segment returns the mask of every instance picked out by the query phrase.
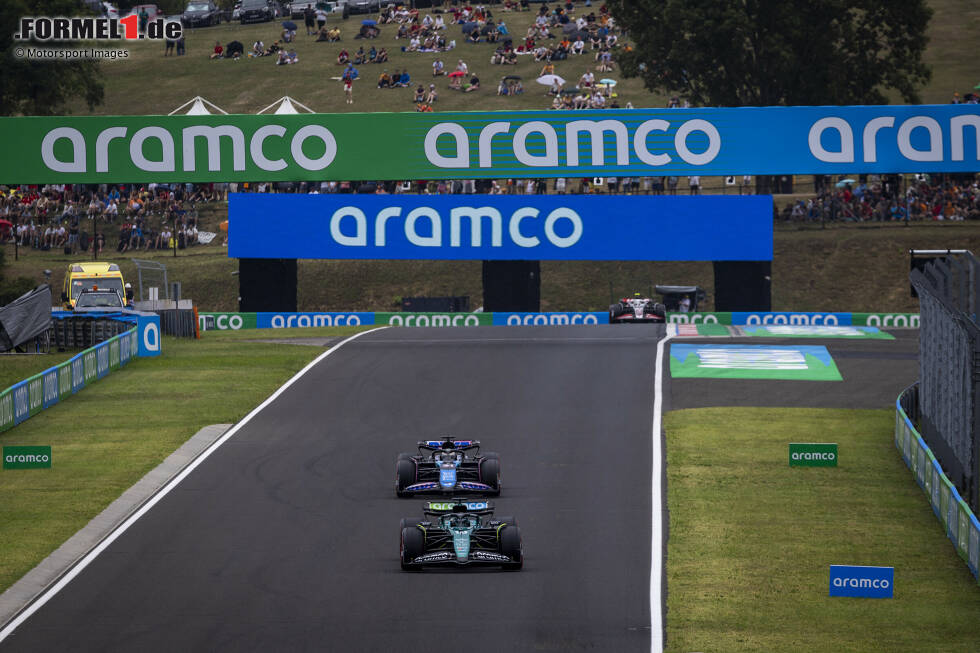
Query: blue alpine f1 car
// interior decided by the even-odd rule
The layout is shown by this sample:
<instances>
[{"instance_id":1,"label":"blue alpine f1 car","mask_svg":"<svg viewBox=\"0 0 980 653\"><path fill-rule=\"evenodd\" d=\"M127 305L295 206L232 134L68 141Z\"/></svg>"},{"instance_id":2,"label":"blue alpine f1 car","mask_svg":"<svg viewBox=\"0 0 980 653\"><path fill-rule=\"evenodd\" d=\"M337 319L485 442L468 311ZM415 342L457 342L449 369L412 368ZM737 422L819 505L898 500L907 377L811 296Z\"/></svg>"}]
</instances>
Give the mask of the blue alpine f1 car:
<instances>
[{"instance_id":1,"label":"blue alpine f1 car","mask_svg":"<svg viewBox=\"0 0 980 653\"><path fill-rule=\"evenodd\" d=\"M480 442L473 440L457 440L450 436L438 440L418 441L418 454L414 455L404 453L399 455L396 464L395 487L397 496L404 497L422 493L457 493L474 492L495 496L500 494L500 462L497 453L480 454Z\"/></svg>"},{"instance_id":2,"label":"blue alpine f1 car","mask_svg":"<svg viewBox=\"0 0 980 653\"><path fill-rule=\"evenodd\" d=\"M494 505L485 498L467 498L455 497L448 500L435 500L427 502L423 510L424 516L422 520L403 519L401 523L400 556L402 570L419 571L428 566L460 567L481 566L498 566L505 570L521 570L523 563L523 550L520 531L513 517L493 517Z\"/></svg>"}]
</instances>

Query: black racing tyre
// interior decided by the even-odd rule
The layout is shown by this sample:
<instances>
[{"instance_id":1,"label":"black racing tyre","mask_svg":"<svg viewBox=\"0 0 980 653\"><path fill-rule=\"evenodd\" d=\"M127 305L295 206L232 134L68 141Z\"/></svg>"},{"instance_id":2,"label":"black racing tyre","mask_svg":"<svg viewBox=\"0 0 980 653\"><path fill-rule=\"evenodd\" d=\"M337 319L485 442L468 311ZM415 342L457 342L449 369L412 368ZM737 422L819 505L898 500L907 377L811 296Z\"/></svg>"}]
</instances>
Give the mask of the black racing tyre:
<instances>
[{"instance_id":1,"label":"black racing tyre","mask_svg":"<svg viewBox=\"0 0 980 653\"><path fill-rule=\"evenodd\" d=\"M400 526L402 529L409 528L415 528L419 522L419 520L415 518L403 518L400 522Z\"/></svg>"},{"instance_id":2,"label":"black racing tyre","mask_svg":"<svg viewBox=\"0 0 980 653\"><path fill-rule=\"evenodd\" d=\"M480 454L485 458L498 459L499 461L499 454L495 452L488 452Z\"/></svg>"},{"instance_id":3,"label":"black racing tyre","mask_svg":"<svg viewBox=\"0 0 980 653\"><path fill-rule=\"evenodd\" d=\"M664 304L660 303L655 303L653 307L653 313L657 316L662 318L666 318L666 308Z\"/></svg>"},{"instance_id":4,"label":"black racing tyre","mask_svg":"<svg viewBox=\"0 0 980 653\"><path fill-rule=\"evenodd\" d=\"M397 460L412 460L412 455L407 453L402 453L398 454Z\"/></svg>"},{"instance_id":5,"label":"black racing tyre","mask_svg":"<svg viewBox=\"0 0 980 653\"><path fill-rule=\"evenodd\" d=\"M617 317L625 313L625 309L622 303L617 303L610 306L609 309L610 317L613 318Z\"/></svg>"},{"instance_id":6,"label":"black racing tyre","mask_svg":"<svg viewBox=\"0 0 980 653\"><path fill-rule=\"evenodd\" d=\"M403 527L401 531L400 552L400 556L401 568L406 571L417 571L421 570L422 565L409 562L425 552L425 540L424 535L419 528L412 526L410 527Z\"/></svg>"},{"instance_id":7,"label":"black racing tyre","mask_svg":"<svg viewBox=\"0 0 980 653\"><path fill-rule=\"evenodd\" d=\"M494 517L494 520L500 521L509 526L518 526L517 521L515 517L511 516L504 516L502 517Z\"/></svg>"},{"instance_id":8,"label":"black racing tyre","mask_svg":"<svg viewBox=\"0 0 980 653\"><path fill-rule=\"evenodd\" d=\"M516 526L506 526L501 529L499 539L500 553L509 557L517 562L503 563L503 570L512 571L521 570L523 563L523 553L520 532Z\"/></svg>"},{"instance_id":9,"label":"black racing tyre","mask_svg":"<svg viewBox=\"0 0 980 653\"><path fill-rule=\"evenodd\" d=\"M488 493L495 496L499 495L500 491L500 464L499 459L488 458L480 461L480 475L482 482L488 485L491 489Z\"/></svg>"},{"instance_id":10,"label":"black racing tyre","mask_svg":"<svg viewBox=\"0 0 980 653\"><path fill-rule=\"evenodd\" d=\"M412 492L403 492L405 488L415 483L417 476L416 466L413 460L400 458L396 463L396 474L395 483L396 495L400 497L407 497L412 496Z\"/></svg>"}]
</instances>

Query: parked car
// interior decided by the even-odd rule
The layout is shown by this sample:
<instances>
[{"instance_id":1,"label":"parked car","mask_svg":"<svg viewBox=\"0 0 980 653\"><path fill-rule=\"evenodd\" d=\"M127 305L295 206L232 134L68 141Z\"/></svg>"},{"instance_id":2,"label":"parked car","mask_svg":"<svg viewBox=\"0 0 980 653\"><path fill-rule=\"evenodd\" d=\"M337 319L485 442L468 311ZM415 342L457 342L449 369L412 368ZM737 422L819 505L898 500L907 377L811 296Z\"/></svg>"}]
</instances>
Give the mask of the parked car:
<instances>
[{"instance_id":1,"label":"parked car","mask_svg":"<svg viewBox=\"0 0 980 653\"><path fill-rule=\"evenodd\" d=\"M136 15L138 16L145 10L148 20L154 20L160 12L156 4L140 4L138 5L134 5L131 10L127 15Z\"/></svg>"},{"instance_id":2,"label":"parked car","mask_svg":"<svg viewBox=\"0 0 980 653\"><path fill-rule=\"evenodd\" d=\"M223 13L213 0L191 0L182 15L182 23L186 26L194 27L197 26L211 26L220 24Z\"/></svg>"},{"instance_id":3,"label":"parked car","mask_svg":"<svg viewBox=\"0 0 980 653\"><path fill-rule=\"evenodd\" d=\"M349 0L347 3L348 9L351 14L380 12L381 6L381 0Z\"/></svg>"},{"instance_id":4,"label":"parked car","mask_svg":"<svg viewBox=\"0 0 980 653\"><path fill-rule=\"evenodd\" d=\"M109 18L114 18L118 19L120 16L118 8L108 2L102 2L102 9L105 16Z\"/></svg>"},{"instance_id":5,"label":"parked car","mask_svg":"<svg viewBox=\"0 0 980 653\"><path fill-rule=\"evenodd\" d=\"M270 21L277 17L267 0L243 0L240 11L240 22L243 24L251 22L261 22Z\"/></svg>"}]
</instances>

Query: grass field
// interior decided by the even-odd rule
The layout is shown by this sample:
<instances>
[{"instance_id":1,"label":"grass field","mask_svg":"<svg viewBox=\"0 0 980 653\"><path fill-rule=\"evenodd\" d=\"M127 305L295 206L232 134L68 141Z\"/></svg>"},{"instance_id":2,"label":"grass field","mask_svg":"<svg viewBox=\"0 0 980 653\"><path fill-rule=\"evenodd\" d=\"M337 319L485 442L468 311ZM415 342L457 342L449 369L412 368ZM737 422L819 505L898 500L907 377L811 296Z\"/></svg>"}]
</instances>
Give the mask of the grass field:
<instances>
[{"instance_id":1,"label":"grass field","mask_svg":"<svg viewBox=\"0 0 980 653\"><path fill-rule=\"evenodd\" d=\"M917 300L910 297L908 281L909 248L962 248L980 251L980 225L971 222L959 223L918 223L908 227L891 224L867 224L803 229L779 226L775 233L772 289L774 310L886 312L918 311ZM470 296L472 309L482 305L482 268L480 262L302 260L298 267L298 299L300 311L399 310L401 296ZM649 289L655 284L699 284L710 293L705 308L712 309L714 276L711 263L631 262L542 262L541 306L543 310L606 310L610 300L610 283L615 294ZM220 244L181 250L175 259L171 252L107 253L102 257L120 263L125 277L136 285L134 258L158 260L167 266L169 280L182 282L183 297L193 299L200 310L237 310L238 285L237 260L229 258ZM50 269L55 297L59 294L67 264L84 256L66 257L62 252L21 250L17 262L8 244L6 274L43 281L43 269ZM218 215L208 218L216 224Z\"/></svg>"},{"instance_id":2,"label":"grass field","mask_svg":"<svg viewBox=\"0 0 980 653\"><path fill-rule=\"evenodd\" d=\"M340 24L343 43L316 43L301 29L294 47L301 61L296 66L276 66L271 59L209 61L214 42L240 41L248 49L257 38L268 44L279 38L279 22L245 25L234 23L188 30L186 57L165 58L163 44L145 42L129 46L129 59L106 63L106 102L93 111L99 115L131 115L167 113L195 95L202 95L231 113L254 113L286 94L292 96L320 113L413 111L412 89L376 89L376 79L382 70L408 69L414 81L431 82L431 62L440 57L450 69L462 57L481 78L483 88L479 92L464 94L447 90L448 80L443 76L437 83L441 95L436 110L504 110L548 108L546 88L533 83L542 66L524 55L516 66L491 66L488 61L495 46L488 44L464 44L460 26L448 26L448 37L457 39L457 49L446 53L401 53L400 48L407 43L394 38L396 27L383 25L380 39L354 40L363 16L354 16L345 21L332 15L327 25ZM933 0L929 3L935 12L929 28L930 45L924 59L933 68L933 79L921 92L925 103L947 103L955 90L964 94L980 81L974 56L980 33L980 8L969 0ZM361 65L362 80L355 84L355 105L346 106L338 77L342 68L334 63L342 46L352 52L361 45L387 48L392 57L388 65ZM647 91L638 79L624 79L616 70L611 76L620 82L616 89L623 107L628 100L638 107L664 107L667 97ZM589 54L556 63L556 73L573 83L594 63ZM495 90L500 77L509 73L523 76L527 93L514 97L498 97ZM502 12L498 6L493 13L506 22L518 42L535 12Z\"/></svg>"},{"instance_id":3,"label":"grass field","mask_svg":"<svg viewBox=\"0 0 980 653\"><path fill-rule=\"evenodd\" d=\"M893 444L894 410L715 408L668 412L665 422L670 528L668 551L668 651L806 651L810 653L870 652L975 651L980 640L980 592L972 575L954 550ZM888 600L829 598L829 564L895 566L895 598ZM838 468L789 468L787 443L838 441L841 461Z\"/></svg>"},{"instance_id":4,"label":"grass field","mask_svg":"<svg viewBox=\"0 0 980 653\"><path fill-rule=\"evenodd\" d=\"M319 347L249 342L270 335L266 329L246 333L208 332L200 342L164 337L160 359L138 359L63 402L0 435L0 445L52 445L52 469L40 471L5 471L0 474L0 543L0 591L6 589L206 424L237 422L301 368L325 350ZM302 336L349 335L363 329L353 327L303 330Z\"/></svg>"}]
</instances>

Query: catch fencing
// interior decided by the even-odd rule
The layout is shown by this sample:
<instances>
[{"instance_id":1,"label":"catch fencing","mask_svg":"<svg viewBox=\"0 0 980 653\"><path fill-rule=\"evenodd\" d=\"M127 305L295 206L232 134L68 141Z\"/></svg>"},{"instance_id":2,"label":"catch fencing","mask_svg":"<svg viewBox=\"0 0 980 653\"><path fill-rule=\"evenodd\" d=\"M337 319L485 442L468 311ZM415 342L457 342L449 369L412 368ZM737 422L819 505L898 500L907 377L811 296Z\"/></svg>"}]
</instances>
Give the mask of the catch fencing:
<instances>
[{"instance_id":1,"label":"catch fencing","mask_svg":"<svg viewBox=\"0 0 980 653\"><path fill-rule=\"evenodd\" d=\"M18 383L0 393L0 432L6 431L43 410L60 402L128 363L138 353L138 329L134 326L128 330L81 352L70 359Z\"/></svg>"},{"instance_id":2,"label":"catch fencing","mask_svg":"<svg viewBox=\"0 0 980 653\"><path fill-rule=\"evenodd\" d=\"M978 455L980 448L980 329L976 322L977 290L976 283L980 262L968 251L949 252L911 272L910 279L920 299L918 423L922 436L959 492L974 511L980 511Z\"/></svg>"},{"instance_id":3,"label":"catch fencing","mask_svg":"<svg viewBox=\"0 0 980 653\"><path fill-rule=\"evenodd\" d=\"M905 390L896 401L896 415L894 439L903 459L912 472L916 481L925 493L935 514L942 524L947 535L959 556L966 562L971 572L980 583L980 523L954 484L947 476L932 451L913 424L916 413L920 386L916 384Z\"/></svg>"}]
</instances>

